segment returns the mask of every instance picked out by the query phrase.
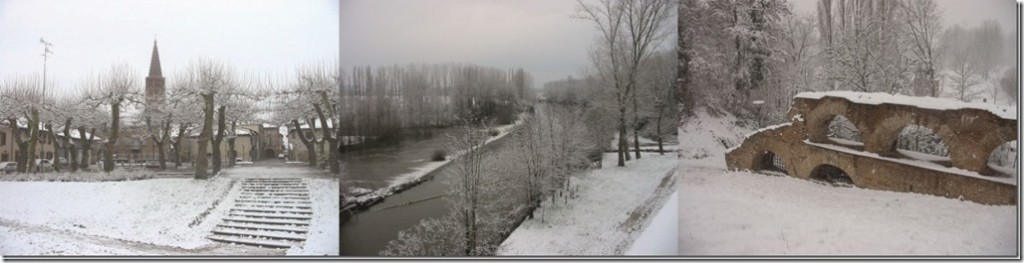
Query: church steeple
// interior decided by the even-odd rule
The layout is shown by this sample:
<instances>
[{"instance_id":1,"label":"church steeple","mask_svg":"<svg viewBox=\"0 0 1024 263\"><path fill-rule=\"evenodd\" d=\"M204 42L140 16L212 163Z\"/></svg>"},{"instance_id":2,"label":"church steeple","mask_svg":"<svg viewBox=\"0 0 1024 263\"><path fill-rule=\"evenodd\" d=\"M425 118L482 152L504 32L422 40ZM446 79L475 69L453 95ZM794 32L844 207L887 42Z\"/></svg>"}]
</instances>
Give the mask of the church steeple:
<instances>
[{"instance_id":1,"label":"church steeple","mask_svg":"<svg viewBox=\"0 0 1024 263\"><path fill-rule=\"evenodd\" d=\"M146 78L145 94L146 106L153 105L154 106L163 103L165 95L165 80L162 75L156 39L154 39L153 51L152 52L149 74ZM146 107L146 111L150 110Z\"/></svg>"},{"instance_id":2,"label":"church steeple","mask_svg":"<svg viewBox=\"0 0 1024 263\"><path fill-rule=\"evenodd\" d=\"M156 39L154 42L152 53L149 73L149 77L162 77L162 72L161 70L158 49Z\"/></svg>"}]
</instances>

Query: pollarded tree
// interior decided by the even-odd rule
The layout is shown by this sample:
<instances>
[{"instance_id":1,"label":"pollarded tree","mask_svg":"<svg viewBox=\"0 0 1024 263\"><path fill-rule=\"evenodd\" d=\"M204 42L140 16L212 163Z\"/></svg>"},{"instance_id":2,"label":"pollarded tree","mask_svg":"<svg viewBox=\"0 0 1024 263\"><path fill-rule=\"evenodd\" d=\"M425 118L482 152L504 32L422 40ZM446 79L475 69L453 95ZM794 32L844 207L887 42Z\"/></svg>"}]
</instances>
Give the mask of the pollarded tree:
<instances>
[{"instance_id":1,"label":"pollarded tree","mask_svg":"<svg viewBox=\"0 0 1024 263\"><path fill-rule=\"evenodd\" d=\"M96 79L92 86L86 92L86 102L94 107L104 105L109 106L111 117L109 121L109 126L105 127L109 131L104 141L104 145L103 168L105 172L111 172L114 168L113 152L119 138L121 127L120 128L122 108L131 103L139 103L141 96L136 74L130 68L127 64L120 64L112 66L106 74Z\"/></svg>"},{"instance_id":2,"label":"pollarded tree","mask_svg":"<svg viewBox=\"0 0 1024 263\"><path fill-rule=\"evenodd\" d=\"M176 74L174 83L187 94L197 97L202 100L202 112L203 120L197 148L197 154L195 157L195 179L208 179L207 171L208 167L207 152L213 139L214 119L215 112L222 112L223 108L215 108L216 99L220 96L229 96L236 85L235 75L232 69L224 63L201 58L193 61L184 71ZM216 155L220 150L214 150ZM218 127L224 127L221 123Z\"/></svg>"},{"instance_id":3,"label":"pollarded tree","mask_svg":"<svg viewBox=\"0 0 1024 263\"><path fill-rule=\"evenodd\" d=\"M20 76L8 76L0 84L0 114L8 124L12 132L13 141L18 147L15 157L18 172L28 172L35 164L35 147L39 140L40 112L44 105L45 100L40 87L41 82L37 78Z\"/></svg>"},{"instance_id":4,"label":"pollarded tree","mask_svg":"<svg viewBox=\"0 0 1024 263\"><path fill-rule=\"evenodd\" d=\"M341 81L341 76L336 64L319 64L321 65L310 66L299 70L297 81L294 85L294 92L305 98L316 114L321 129L320 142L326 141L328 149L328 166L332 174L340 174L339 148L342 131L339 111L340 107L339 102L338 86ZM313 129L315 125L311 124L309 128Z\"/></svg>"}]
</instances>

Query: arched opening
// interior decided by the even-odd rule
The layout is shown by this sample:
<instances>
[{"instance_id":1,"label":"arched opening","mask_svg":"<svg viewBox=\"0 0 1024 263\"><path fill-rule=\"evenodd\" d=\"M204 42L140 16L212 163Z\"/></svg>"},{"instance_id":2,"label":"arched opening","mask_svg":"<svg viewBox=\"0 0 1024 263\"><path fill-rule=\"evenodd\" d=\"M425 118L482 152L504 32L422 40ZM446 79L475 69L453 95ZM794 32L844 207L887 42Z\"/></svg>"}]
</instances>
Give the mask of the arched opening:
<instances>
[{"instance_id":1,"label":"arched opening","mask_svg":"<svg viewBox=\"0 0 1024 263\"><path fill-rule=\"evenodd\" d=\"M823 164L813 169L810 178L812 180L826 183L833 186L846 187L851 187L855 185L851 177L843 170L835 166L827 164Z\"/></svg>"},{"instance_id":2,"label":"arched opening","mask_svg":"<svg viewBox=\"0 0 1024 263\"><path fill-rule=\"evenodd\" d=\"M263 153L263 159L271 159L276 158L276 155L273 149L265 149Z\"/></svg>"},{"instance_id":3,"label":"arched opening","mask_svg":"<svg viewBox=\"0 0 1024 263\"><path fill-rule=\"evenodd\" d=\"M1002 144L994 149L990 155L988 161L988 167L997 172L998 175L1009 177L1016 176L1018 169L1018 158L1017 140L1013 140Z\"/></svg>"},{"instance_id":4,"label":"arched opening","mask_svg":"<svg viewBox=\"0 0 1024 263\"><path fill-rule=\"evenodd\" d=\"M847 118L841 115L836 115L829 123L826 132L826 134L829 140L837 144L848 147L855 148L862 150L864 145L861 133L854 123L853 123Z\"/></svg>"},{"instance_id":5,"label":"arched opening","mask_svg":"<svg viewBox=\"0 0 1024 263\"><path fill-rule=\"evenodd\" d=\"M931 162L943 165L948 167L952 165L949 153L948 147L942 139L932 129L922 126L911 124L904 127L901 131L894 145L896 152L908 158L913 159Z\"/></svg>"},{"instance_id":6,"label":"arched opening","mask_svg":"<svg viewBox=\"0 0 1024 263\"><path fill-rule=\"evenodd\" d=\"M782 159L777 155L773 152L769 151L765 151L761 156L758 165L759 171L770 174L783 175L787 175L786 167Z\"/></svg>"}]
</instances>

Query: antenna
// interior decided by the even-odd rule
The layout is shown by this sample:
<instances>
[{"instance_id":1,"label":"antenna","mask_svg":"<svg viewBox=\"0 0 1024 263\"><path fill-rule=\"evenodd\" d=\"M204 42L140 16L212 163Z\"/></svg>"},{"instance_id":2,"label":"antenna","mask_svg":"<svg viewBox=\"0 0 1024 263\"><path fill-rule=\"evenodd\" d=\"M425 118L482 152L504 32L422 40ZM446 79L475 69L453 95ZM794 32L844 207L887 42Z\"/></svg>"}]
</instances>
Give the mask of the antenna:
<instances>
[{"instance_id":1,"label":"antenna","mask_svg":"<svg viewBox=\"0 0 1024 263\"><path fill-rule=\"evenodd\" d=\"M43 86L42 88L43 94L45 97L46 91L46 68L47 62L49 55L54 54L50 49L53 45L51 45L53 44L46 41L41 37L39 41L40 41L40 43L44 45L44 52L40 55L42 55L44 59L43 76Z\"/></svg>"}]
</instances>

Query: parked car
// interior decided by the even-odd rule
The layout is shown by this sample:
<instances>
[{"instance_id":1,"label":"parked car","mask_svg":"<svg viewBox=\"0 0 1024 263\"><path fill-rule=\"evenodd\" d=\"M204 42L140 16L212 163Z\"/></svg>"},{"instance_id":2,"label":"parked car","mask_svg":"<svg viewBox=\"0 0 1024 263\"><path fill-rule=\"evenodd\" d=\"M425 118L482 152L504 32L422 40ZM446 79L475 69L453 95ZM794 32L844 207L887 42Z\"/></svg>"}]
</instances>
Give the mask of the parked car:
<instances>
[{"instance_id":1,"label":"parked car","mask_svg":"<svg viewBox=\"0 0 1024 263\"><path fill-rule=\"evenodd\" d=\"M279 154L278 157L278 159L284 160L285 158L285 154Z\"/></svg>"},{"instance_id":2,"label":"parked car","mask_svg":"<svg viewBox=\"0 0 1024 263\"><path fill-rule=\"evenodd\" d=\"M53 164L51 160L47 159L36 159L35 162L35 166L43 168L48 168L52 167Z\"/></svg>"},{"instance_id":3,"label":"parked car","mask_svg":"<svg viewBox=\"0 0 1024 263\"><path fill-rule=\"evenodd\" d=\"M160 164L158 160L146 160L144 165L145 165L146 168L159 168L160 166Z\"/></svg>"},{"instance_id":4,"label":"parked car","mask_svg":"<svg viewBox=\"0 0 1024 263\"><path fill-rule=\"evenodd\" d=\"M3 173L8 174L13 173L17 171L17 163L15 162L0 162L0 169Z\"/></svg>"}]
</instances>

